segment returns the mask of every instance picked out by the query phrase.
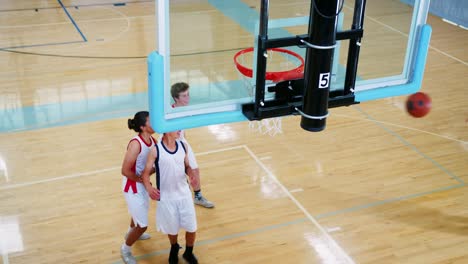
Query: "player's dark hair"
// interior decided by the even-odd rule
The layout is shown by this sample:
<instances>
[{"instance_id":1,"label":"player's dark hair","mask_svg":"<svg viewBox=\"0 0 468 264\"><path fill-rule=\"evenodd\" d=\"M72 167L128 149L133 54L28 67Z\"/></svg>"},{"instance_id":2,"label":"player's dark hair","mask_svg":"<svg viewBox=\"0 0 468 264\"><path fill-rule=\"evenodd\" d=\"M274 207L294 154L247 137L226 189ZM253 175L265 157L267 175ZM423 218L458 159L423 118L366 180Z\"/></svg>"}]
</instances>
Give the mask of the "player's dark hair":
<instances>
[{"instance_id":1,"label":"player's dark hair","mask_svg":"<svg viewBox=\"0 0 468 264\"><path fill-rule=\"evenodd\" d=\"M142 132L141 127L144 127L146 123L147 117L149 116L149 112L147 111L141 111L136 113L133 119L128 119L128 128L135 131L136 132Z\"/></svg>"}]
</instances>

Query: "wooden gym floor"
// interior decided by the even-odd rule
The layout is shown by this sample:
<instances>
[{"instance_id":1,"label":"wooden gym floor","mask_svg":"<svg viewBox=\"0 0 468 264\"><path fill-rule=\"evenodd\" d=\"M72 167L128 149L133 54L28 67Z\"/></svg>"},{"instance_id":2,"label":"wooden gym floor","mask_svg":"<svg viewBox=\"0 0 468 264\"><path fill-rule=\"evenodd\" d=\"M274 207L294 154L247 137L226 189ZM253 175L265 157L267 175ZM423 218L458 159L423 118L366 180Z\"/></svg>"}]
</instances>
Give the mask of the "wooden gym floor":
<instances>
[{"instance_id":1,"label":"wooden gym floor","mask_svg":"<svg viewBox=\"0 0 468 264\"><path fill-rule=\"evenodd\" d=\"M468 193L465 183L468 179L468 51L468 32L430 15L428 19L433 31L422 90L432 96L433 108L427 118L413 119L404 112L405 97L390 98L332 110L326 130L320 133L308 133L299 128L299 117L283 118L283 133L273 137L260 135L247 129L248 123L224 124L188 130L187 136L197 154L201 172L203 193L217 205L211 210L197 207L199 227L195 252L202 263L468 263ZM150 1L130 1L124 6L113 6L119 1L93 0L59 1L24 1L2 0L0 4L0 167L0 241L1 263L120 263L119 249L130 218L121 191L120 167L126 146L133 133L126 128L126 119L141 108L140 95L146 92L146 55L155 48L154 3ZM224 22L227 42L212 42L211 51L251 45L251 38L235 23L227 19L205 1L173 1L175 10L215 23ZM371 32L379 25L404 36L408 29L395 26L409 7L397 1L370 0L365 24ZM167 238L155 231L154 222L155 203L151 203L150 228L151 240L137 242L133 250L140 263L166 263L169 246ZM392 62L392 51L370 47L363 51L366 60L361 71L363 76ZM197 70L201 63L188 56L173 59L180 72L170 77L175 81L197 82L191 70ZM195 45L177 49L178 38L173 41L175 52L186 53L201 48ZM232 71L233 64L216 65L220 73ZM95 115L79 114L83 106L96 110ZM308 6L309 1L296 0L290 4ZM128 106L123 98L135 97L135 103ZM223 34L218 27L213 27L213 34ZM213 64L224 55L213 55ZM256 1L245 1L252 6Z\"/></svg>"}]
</instances>

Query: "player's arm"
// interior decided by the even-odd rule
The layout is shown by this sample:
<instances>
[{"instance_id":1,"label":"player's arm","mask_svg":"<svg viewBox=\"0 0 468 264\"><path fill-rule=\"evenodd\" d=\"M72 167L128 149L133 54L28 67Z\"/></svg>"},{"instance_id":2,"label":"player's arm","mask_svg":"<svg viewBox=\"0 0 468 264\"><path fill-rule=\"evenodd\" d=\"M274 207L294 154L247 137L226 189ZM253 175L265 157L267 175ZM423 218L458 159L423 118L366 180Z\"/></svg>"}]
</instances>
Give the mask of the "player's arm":
<instances>
[{"instance_id":1,"label":"player's arm","mask_svg":"<svg viewBox=\"0 0 468 264\"><path fill-rule=\"evenodd\" d=\"M190 166L190 164L188 158L188 149L189 151L187 144L184 143L184 142L180 142L184 145L185 150L187 150L185 154L184 162L185 170L186 173L189 177L191 186L194 188L197 186L198 186L198 181L197 177L194 177L193 169Z\"/></svg>"},{"instance_id":2,"label":"player's arm","mask_svg":"<svg viewBox=\"0 0 468 264\"><path fill-rule=\"evenodd\" d=\"M136 140L132 140L129 144L125 155L124 158L121 171L122 175L133 181L141 182L141 178L136 175L134 171L132 171L132 169L140 152L140 143Z\"/></svg>"},{"instance_id":3,"label":"player's arm","mask_svg":"<svg viewBox=\"0 0 468 264\"><path fill-rule=\"evenodd\" d=\"M150 174L151 175L155 173L155 165L153 162L152 168ZM156 145L158 143L157 140L154 139L154 145Z\"/></svg>"},{"instance_id":4,"label":"player's arm","mask_svg":"<svg viewBox=\"0 0 468 264\"><path fill-rule=\"evenodd\" d=\"M156 148L157 147L153 146L150 151L148 155L147 160L144 171L143 170L142 177L143 183L151 199L155 200L159 200L159 190L158 190L152 186L150 179L151 172L154 170L153 166L157 157L157 153Z\"/></svg>"}]
</instances>

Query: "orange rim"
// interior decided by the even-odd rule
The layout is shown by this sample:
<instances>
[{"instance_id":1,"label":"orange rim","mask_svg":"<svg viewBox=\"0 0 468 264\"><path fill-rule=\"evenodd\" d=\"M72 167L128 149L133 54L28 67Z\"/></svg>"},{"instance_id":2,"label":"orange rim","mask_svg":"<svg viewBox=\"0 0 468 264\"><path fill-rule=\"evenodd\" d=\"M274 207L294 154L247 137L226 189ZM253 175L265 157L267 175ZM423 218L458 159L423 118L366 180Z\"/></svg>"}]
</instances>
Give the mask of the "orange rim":
<instances>
[{"instance_id":1,"label":"orange rim","mask_svg":"<svg viewBox=\"0 0 468 264\"><path fill-rule=\"evenodd\" d=\"M304 59L298 54L289 50L281 48L272 48L267 51L273 51L288 54L298 59L302 63L297 67L288 71L266 72L265 79L270 80L274 82L279 82L279 81L302 78L304 70ZM253 74L253 70L242 65L238 61L238 56L251 52L255 49L252 47L240 51L235 54L234 58L234 62L238 71L242 74L247 77L252 78Z\"/></svg>"}]
</instances>

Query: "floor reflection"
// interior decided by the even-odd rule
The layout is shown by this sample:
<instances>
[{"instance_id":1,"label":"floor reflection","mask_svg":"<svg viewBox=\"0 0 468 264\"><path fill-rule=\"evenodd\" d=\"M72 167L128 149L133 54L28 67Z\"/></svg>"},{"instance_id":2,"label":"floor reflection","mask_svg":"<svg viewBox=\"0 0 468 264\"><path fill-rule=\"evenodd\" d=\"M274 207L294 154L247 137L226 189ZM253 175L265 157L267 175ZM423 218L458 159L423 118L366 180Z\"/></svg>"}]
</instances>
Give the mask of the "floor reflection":
<instances>
[{"instance_id":1,"label":"floor reflection","mask_svg":"<svg viewBox=\"0 0 468 264\"><path fill-rule=\"evenodd\" d=\"M20 227L18 216L0 216L0 250L2 255L8 254L16 252L20 252L24 251L23 240L21 232Z\"/></svg>"}]
</instances>

